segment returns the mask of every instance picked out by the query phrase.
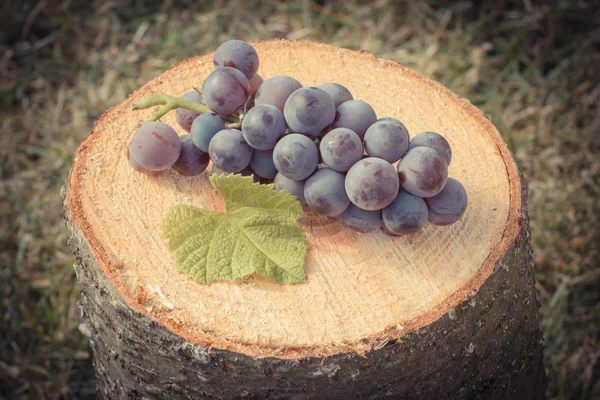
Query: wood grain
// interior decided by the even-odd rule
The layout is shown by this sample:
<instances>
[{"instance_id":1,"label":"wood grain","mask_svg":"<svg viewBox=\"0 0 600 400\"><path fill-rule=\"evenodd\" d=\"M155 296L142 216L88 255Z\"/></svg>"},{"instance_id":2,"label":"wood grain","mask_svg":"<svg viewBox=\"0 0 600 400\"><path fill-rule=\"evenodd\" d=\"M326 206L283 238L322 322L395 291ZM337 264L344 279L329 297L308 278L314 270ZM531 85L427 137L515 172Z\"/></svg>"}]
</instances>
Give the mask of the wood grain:
<instances>
[{"instance_id":1,"label":"wood grain","mask_svg":"<svg viewBox=\"0 0 600 400\"><path fill-rule=\"evenodd\" d=\"M258 278L243 282L220 282L207 286L195 282L177 271L161 236L160 223L165 212L173 204L186 204L222 211L221 199L209 184L207 173L191 179L169 171L154 177L138 174L129 167L124 151L139 122L149 118L153 110L131 112L132 103L150 94L182 95L201 83L213 68L211 54L186 60L144 85L129 98L103 115L77 153L66 195L67 216L113 286L131 307L192 342L255 357L301 358L326 356L346 352L364 353L380 343L401 337L433 322L466 299L484 283L519 232L521 190L517 168L499 133L480 111L439 84L393 62L377 59L373 55L304 42L269 41L254 43L261 61L259 72L264 78L276 75L291 75L306 86L335 81L349 88L356 98L369 102L380 117L389 116L402 120L412 136L424 130L437 131L446 137L454 150L449 174L463 183L469 196L469 208L460 222L447 228L428 225L420 234L395 239L380 233L360 235L327 218L318 217L308 211L303 221L309 246L306 267L307 281L301 284L280 286ZM172 112L163 119L182 133Z\"/></svg>"}]
</instances>

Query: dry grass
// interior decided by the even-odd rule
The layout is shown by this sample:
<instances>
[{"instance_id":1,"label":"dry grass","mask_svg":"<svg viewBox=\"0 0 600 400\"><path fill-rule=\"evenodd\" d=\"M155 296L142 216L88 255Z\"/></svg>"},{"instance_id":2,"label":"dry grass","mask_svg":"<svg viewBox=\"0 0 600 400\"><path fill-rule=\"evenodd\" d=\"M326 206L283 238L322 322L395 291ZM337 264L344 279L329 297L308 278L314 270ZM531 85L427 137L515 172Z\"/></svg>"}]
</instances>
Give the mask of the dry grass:
<instances>
[{"instance_id":1,"label":"dry grass","mask_svg":"<svg viewBox=\"0 0 600 400\"><path fill-rule=\"evenodd\" d=\"M340 3L302 1L269 3L218 0L211 4L188 1L165 1L157 7L149 0L116 0L104 2L5 0L0 7L0 116L0 398L84 398L93 396L93 377L87 340L79 331L78 295L63 222L59 191L69 170L74 150L103 111L119 102L141 84L182 59L214 49L221 42L232 37L249 40L282 37L320 41L344 47L367 50L399 62L435 78L483 109L499 128L522 167L530 186L530 210L539 291L541 295L550 398L585 399L600 398L600 264L598 260L600 200L600 70L600 13L591 0L542 2L530 0L490 2L417 2L384 0Z\"/></svg>"}]
</instances>

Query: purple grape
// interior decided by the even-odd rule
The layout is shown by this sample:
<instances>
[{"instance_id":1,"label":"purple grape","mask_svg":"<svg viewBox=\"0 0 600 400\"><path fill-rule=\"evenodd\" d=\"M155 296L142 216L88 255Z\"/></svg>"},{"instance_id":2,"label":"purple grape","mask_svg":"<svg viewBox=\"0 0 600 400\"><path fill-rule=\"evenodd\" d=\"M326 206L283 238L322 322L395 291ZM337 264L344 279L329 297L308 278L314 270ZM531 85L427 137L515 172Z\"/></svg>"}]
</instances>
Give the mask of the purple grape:
<instances>
[{"instance_id":1,"label":"purple grape","mask_svg":"<svg viewBox=\"0 0 600 400\"><path fill-rule=\"evenodd\" d=\"M130 152L128 147L127 152L127 158L130 165L133 169L141 173L149 175L155 175L159 174L160 171L152 171L144 168L136 161L130 156Z\"/></svg>"},{"instance_id":2,"label":"purple grape","mask_svg":"<svg viewBox=\"0 0 600 400\"><path fill-rule=\"evenodd\" d=\"M361 139L351 130L344 128L338 128L332 130L323 137L320 144L320 152L322 160L329 168L339 172L346 172L357 162L362 158L363 152L363 145Z\"/></svg>"},{"instance_id":3,"label":"purple grape","mask_svg":"<svg viewBox=\"0 0 600 400\"><path fill-rule=\"evenodd\" d=\"M250 168L246 168L240 172L234 173L233 174L236 175L248 176L252 176L253 178L254 183L259 183L261 178L251 172ZM227 176L233 173L224 171L217 167L213 164L211 168L211 175L214 174L219 175L217 176L223 175Z\"/></svg>"},{"instance_id":4,"label":"purple grape","mask_svg":"<svg viewBox=\"0 0 600 400\"><path fill-rule=\"evenodd\" d=\"M387 206L393 201L397 194L399 189L399 182L398 177L394 168L390 163L380 158L368 157L359 161L351 167L346 176L345 185L346 191L353 204L362 209L371 211L380 210Z\"/></svg>"},{"instance_id":5,"label":"purple grape","mask_svg":"<svg viewBox=\"0 0 600 400\"><path fill-rule=\"evenodd\" d=\"M336 109L341 104L345 102L354 99L351 93L348 89L341 85L336 83L323 83L317 87L321 89L328 93L334 102Z\"/></svg>"},{"instance_id":6,"label":"purple grape","mask_svg":"<svg viewBox=\"0 0 600 400\"><path fill-rule=\"evenodd\" d=\"M253 149L248 145L244 139L241 131L236 129L225 129L218 132L214 136L210 142L209 147L209 154L212 161L215 166L225 171L234 173L239 172L248 167L252 157Z\"/></svg>"},{"instance_id":7,"label":"purple grape","mask_svg":"<svg viewBox=\"0 0 600 400\"><path fill-rule=\"evenodd\" d=\"M181 141L176 131L170 126L161 122L145 122L134 134L128 148L131 156L142 168L154 171L161 171L170 168L178 159L181 149Z\"/></svg>"},{"instance_id":8,"label":"purple grape","mask_svg":"<svg viewBox=\"0 0 600 400\"><path fill-rule=\"evenodd\" d=\"M286 177L280 173L277 173L274 179L274 190L284 190L293 196L294 196L302 203L300 204L306 205L306 201L304 195L304 189L306 180L293 180Z\"/></svg>"},{"instance_id":9,"label":"purple grape","mask_svg":"<svg viewBox=\"0 0 600 400\"><path fill-rule=\"evenodd\" d=\"M184 176L196 176L203 172L208 166L210 159L209 155L196 147L193 143L190 135L184 135L180 137L181 143L181 151L179 157L172 167L175 171Z\"/></svg>"},{"instance_id":10,"label":"purple grape","mask_svg":"<svg viewBox=\"0 0 600 400\"><path fill-rule=\"evenodd\" d=\"M176 119L178 123L186 132L190 132L191 128L193 122L199 114L193 111L181 108L176 108ZM185 94L182 98L199 104L202 103L202 96L194 90Z\"/></svg>"},{"instance_id":11,"label":"purple grape","mask_svg":"<svg viewBox=\"0 0 600 400\"><path fill-rule=\"evenodd\" d=\"M350 204L346 210L341 215L341 222L345 225L361 233L365 233L377 230L382 226L382 218L381 211L369 211L358 208L354 204Z\"/></svg>"},{"instance_id":12,"label":"purple grape","mask_svg":"<svg viewBox=\"0 0 600 400\"><path fill-rule=\"evenodd\" d=\"M249 81L249 91L250 95L252 95L256 93L256 92L263 82L263 81L262 77L258 74L254 75Z\"/></svg>"},{"instance_id":13,"label":"purple grape","mask_svg":"<svg viewBox=\"0 0 600 400\"><path fill-rule=\"evenodd\" d=\"M437 195L425 199L429 212L428 221L435 225L442 226L453 224L458 221L464 214L467 208L468 202L468 197L464 186L457 180L449 177L444 187Z\"/></svg>"},{"instance_id":14,"label":"purple grape","mask_svg":"<svg viewBox=\"0 0 600 400\"><path fill-rule=\"evenodd\" d=\"M191 135L192 140L195 146L204 152L208 152L209 144L214 135L225 128L226 121L219 115L215 113L203 113L196 118L192 124Z\"/></svg>"},{"instance_id":15,"label":"purple grape","mask_svg":"<svg viewBox=\"0 0 600 400\"><path fill-rule=\"evenodd\" d=\"M427 207L425 202L421 197L414 196L407 192L401 191L390 205L383 209L382 214L383 222L388 230L397 235L406 235L414 233L422 229L427 221L428 215Z\"/></svg>"},{"instance_id":16,"label":"purple grape","mask_svg":"<svg viewBox=\"0 0 600 400\"><path fill-rule=\"evenodd\" d=\"M359 100L351 100L343 103L337 108L332 126L334 128L339 128L341 127L350 129L356 133L361 139L364 137L366 131L372 124L376 122L377 118L376 114L372 107L366 102Z\"/></svg>"},{"instance_id":17,"label":"purple grape","mask_svg":"<svg viewBox=\"0 0 600 400\"><path fill-rule=\"evenodd\" d=\"M218 68L209 75L204 82L202 90L204 103L212 110L219 114L226 115L231 114L244 105L247 100L249 93L249 85L246 76L238 70L233 68L223 67L225 68Z\"/></svg>"},{"instance_id":18,"label":"purple grape","mask_svg":"<svg viewBox=\"0 0 600 400\"><path fill-rule=\"evenodd\" d=\"M287 128L283 113L278 109L271 105L264 104L262 105L257 105L250 110L244 117L242 123L242 132L249 145L258 150L269 150L274 148L277 142L284 134Z\"/></svg>"},{"instance_id":19,"label":"purple grape","mask_svg":"<svg viewBox=\"0 0 600 400\"><path fill-rule=\"evenodd\" d=\"M254 105L265 104L269 104L275 106L282 112L284 112L284 107L288 98L293 92L302 87L302 85L294 78L287 76L275 76L265 80L259 87L255 94Z\"/></svg>"},{"instance_id":20,"label":"purple grape","mask_svg":"<svg viewBox=\"0 0 600 400\"><path fill-rule=\"evenodd\" d=\"M407 152L409 145L409 136L408 131L404 125L398 121L397 123L391 120L379 120L368 128L364 136L365 149L368 155L372 157L379 157L391 163L395 163Z\"/></svg>"},{"instance_id":21,"label":"purple grape","mask_svg":"<svg viewBox=\"0 0 600 400\"><path fill-rule=\"evenodd\" d=\"M414 137L411 141L409 146L409 150L421 146L431 148L436 151L439 155L443 157L449 167L452 157L452 151L450 145L446 139L442 136L434 132L422 132Z\"/></svg>"},{"instance_id":22,"label":"purple grape","mask_svg":"<svg viewBox=\"0 0 600 400\"><path fill-rule=\"evenodd\" d=\"M332 123L335 116L335 107L332 99L324 90L313 87L300 88L290 95L285 104L284 109L284 115L288 126L294 133L301 133L309 137L314 138L320 136L321 132Z\"/></svg>"},{"instance_id":23,"label":"purple grape","mask_svg":"<svg viewBox=\"0 0 600 400\"><path fill-rule=\"evenodd\" d=\"M434 150L428 147L417 147L408 151L408 152L398 164L398 174L402 187L408 192L416 196L423 197L430 197L439 193L443 188L446 183L448 176L448 167L446 161Z\"/></svg>"},{"instance_id":24,"label":"purple grape","mask_svg":"<svg viewBox=\"0 0 600 400\"><path fill-rule=\"evenodd\" d=\"M273 179L277 174L277 170L275 167L273 160L273 150L254 150L252 158L250 164L251 169L254 173L262 178L269 179Z\"/></svg>"},{"instance_id":25,"label":"purple grape","mask_svg":"<svg viewBox=\"0 0 600 400\"><path fill-rule=\"evenodd\" d=\"M304 196L306 201L309 206L315 213L328 216L335 216L341 214L347 208L350 203L344 187L345 175L328 168L322 168L315 172L311 177L306 180L304 191Z\"/></svg>"},{"instance_id":26,"label":"purple grape","mask_svg":"<svg viewBox=\"0 0 600 400\"><path fill-rule=\"evenodd\" d=\"M290 179L297 180L303 180L309 177L317 168L319 160L318 149L312 140L305 136L300 134L290 134L283 137L275 146L273 156L274 163L279 173Z\"/></svg>"},{"instance_id":27,"label":"purple grape","mask_svg":"<svg viewBox=\"0 0 600 400\"><path fill-rule=\"evenodd\" d=\"M241 40L230 40L221 44L215 51L213 62L216 68L229 67L239 70L249 79L255 76L259 66L259 58L257 53L251 45Z\"/></svg>"}]
</instances>

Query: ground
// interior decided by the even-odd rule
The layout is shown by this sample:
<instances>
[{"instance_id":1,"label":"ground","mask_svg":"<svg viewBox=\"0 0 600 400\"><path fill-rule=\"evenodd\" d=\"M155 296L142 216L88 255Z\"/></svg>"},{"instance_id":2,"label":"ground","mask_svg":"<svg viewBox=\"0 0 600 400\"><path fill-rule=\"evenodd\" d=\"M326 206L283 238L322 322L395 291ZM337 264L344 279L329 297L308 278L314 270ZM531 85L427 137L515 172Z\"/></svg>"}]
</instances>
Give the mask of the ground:
<instances>
[{"instance_id":1,"label":"ground","mask_svg":"<svg viewBox=\"0 0 600 400\"><path fill-rule=\"evenodd\" d=\"M144 82L185 58L214 50L221 42L231 38L252 40L282 37L324 42L337 46L370 51L380 57L392 59L438 80L482 109L502 133L528 180L537 283L542 303L542 326L546 344L545 363L549 379L548 397L552 399L587 399L600 398L600 264L598 255L600 212L600 28L600 8L591 1L432 1L314 2L308 1L270 2L217 0L210 3L171 0L57 1L5 0L0 7L0 267L0 398L93 398L93 373L87 339L79 330L78 293L62 215L60 188L65 182L77 145L85 138L95 120L110 106L117 104Z\"/></svg>"}]
</instances>

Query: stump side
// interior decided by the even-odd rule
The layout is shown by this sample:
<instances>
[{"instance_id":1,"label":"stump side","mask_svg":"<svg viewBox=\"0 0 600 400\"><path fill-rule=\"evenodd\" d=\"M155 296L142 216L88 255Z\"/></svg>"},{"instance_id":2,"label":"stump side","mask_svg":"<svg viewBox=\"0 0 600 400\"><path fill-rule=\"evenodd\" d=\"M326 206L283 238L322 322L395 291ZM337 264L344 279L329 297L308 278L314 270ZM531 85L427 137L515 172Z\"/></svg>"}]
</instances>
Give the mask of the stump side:
<instances>
[{"instance_id":1,"label":"stump side","mask_svg":"<svg viewBox=\"0 0 600 400\"><path fill-rule=\"evenodd\" d=\"M335 222L310 213L302 220L310 247L306 265L307 281L299 285L280 286L258 278L242 283L219 282L206 287L178 273L160 235L160 221L171 204L188 204L218 210L221 202L204 174L195 178L181 177L170 171L152 178L133 172L125 158L125 147L139 119L147 119L153 110L131 113L130 104L151 93L164 92L179 96L203 79L212 68L209 55L187 60L146 84L122 104L106 112L77 153L67 193L67 213L81 242L85 244L108 280L128 305L191 342L257 357L272 357L295 359L353 352L361 353L432 323L465 299L485 282L498 259L504 255L519 231L518 218L522 200L517 169L499 133L478 109L433 81L390 61L380 60L368 54L303 42L272 41L255 44L263 63L258 71L266 77L285 73L299 78L305 85L334 80L348 86L357 97L371 102L381 116L399 117L414 135L423 130L438 130L447 137L456 152L449 174L465 183L471 202L463 219L451 227L427 226L419 235L395 239L382 234L359 235ZM173 115L167 115L164 121L174 124Z\"/></svg>"},{"instance_id":2,"label":"stump side","mask_svg":"<svg viewBox=\"0 0 600 400\"><path fill-rule=\"evenodd\" d=\"M72 220L66 222L72 236L70 243L78 260L75 267L82 295L81 302L85 331L90 333L97 379L97 389L101 398L197 399L201 398L318 399L358 398L365 399L394 398L417 399L429 398L450 399L543 399L546 385L542 359L542 336L538 326L539 299L536 292L526 201L527 189L522 187L521 231L504 256L495 263L493 271L481 288L436 321L414 332L384 343L362 355L350 352L322 358L309 357L296 359L264 358L258 359L241 354L191 343L135 309L118 293L97 262Z\"/></svg>"}]
</instances>

